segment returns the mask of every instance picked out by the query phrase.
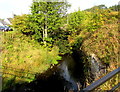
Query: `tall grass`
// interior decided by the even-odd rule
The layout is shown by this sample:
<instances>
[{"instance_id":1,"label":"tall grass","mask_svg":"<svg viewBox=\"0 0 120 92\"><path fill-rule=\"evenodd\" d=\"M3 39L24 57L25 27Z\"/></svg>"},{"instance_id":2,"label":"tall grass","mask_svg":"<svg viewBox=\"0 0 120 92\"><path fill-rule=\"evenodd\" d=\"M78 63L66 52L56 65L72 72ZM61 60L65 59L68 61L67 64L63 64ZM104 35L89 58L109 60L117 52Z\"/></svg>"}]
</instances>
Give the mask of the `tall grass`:
<instances>
[{"instance_id":1,"label":"tall grass","mask_svg":"<svg viewBox=\"0 0 120 92\"><path fill-rule=\"evenodd\" d=\"M59 63L56 61L62 59L60 58L62 57L58 56L59 50L55 45L50 51L49 49L42 46L37 42L31 38L26 36L19 32L15 31L11 32L7 32L3 33L2 34L1 38L3 39L2 42L2 59L3 77L3 87L9 86L7 84L11 85L9 84L12 82L18 83L29 82L35 79L35 74L38 74L43 72L47 70L50 66Z\"/></svg>"},{"instance_id":2,"label":"tall grass","mask_svg":"<svg viewBox=\"0 0 120 92\"><path fill-rule=\"evenodd\" d=\"M98 56L98 57L103 65L104 65L108 66L106 70L107 70L107 73L102 75L102 76L98 78L98 79L104 76L108 73L118 68L120 64L118 59L119 57L119 45L120 47L119 40L119 36L118 25L117 21L114 21L114 22L107 24L104 25L91 34L89 38L85 40L84 41L81 48L84 52L85 51L88 56L92 53L93 53ZM100 92L103 91L109 90L119 82L120 82L119 79L119 74L118 74L111 79L102 85L98 88L97 89L95 92L99 92L100 89ZM115 91L118 92L120 91Z\"/></svg>"}]
</instances>

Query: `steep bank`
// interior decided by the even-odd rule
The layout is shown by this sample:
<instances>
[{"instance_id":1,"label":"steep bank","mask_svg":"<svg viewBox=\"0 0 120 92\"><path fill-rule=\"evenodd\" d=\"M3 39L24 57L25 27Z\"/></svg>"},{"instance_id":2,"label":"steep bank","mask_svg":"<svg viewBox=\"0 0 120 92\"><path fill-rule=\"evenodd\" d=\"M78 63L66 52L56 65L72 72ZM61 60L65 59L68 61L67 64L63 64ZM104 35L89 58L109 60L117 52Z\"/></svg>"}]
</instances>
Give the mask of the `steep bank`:
<instances>
[{"instance_id":1,"label":"steep bank","mask_svg":"<svg viewBox=\"0 0 120 92\"><path fill-rule=\"evenodd\" d=\"M13 83L18 83L29 82L33 81L35 79L35 75L39 73L41 73L45 71L53 65L59 63L56 61L61 59L62 58L58 56L58 50L60 50L56 47L52 47L54 48L50 50L49 49L42 46L37 42L31 38L27 36L22 34L21 32L17 31L13 31L11 32L7 32L1 33L0 39L1 37L2 41L2 64L3 72L2 76L3 80L3 89L7 88L5 87L9 87L13 85L15 84Z\"/></svg>"},{"instance_id":2,"label":"steep bank","mask_svg":"<svg viewBox=\"0 0 120 92\"><path fill-rule=\"evenodd\" d=\"M106 70L107 72L102 74L101 77L112 71L118 67L119 65L119 60L118 62L119 56L119 45L120 47L119 40L119 35L120 37L118 27L118 22L116 21L117 22L109 23L104 25L100 28L93 32L89 37L89 38L84 40L80 49L85 53L88 55L86 56L92 56L94 54L99 60L100 61L96 60L98 63L99 61L104 65L106 66ZM101 87L102 90L108 90L112 88L112 87L118 83L118 75L116 75L113 79L107 82L103 85ZM100 78L99 76L98 79Z\"/></svg>"},{"instance_id":3,"label":"steep bank","mask_svg":"<svg viewBox=\"0 0 120 92\"><path fill-rule=\"evenodd\" d=\"M94 54L98 56L98 58L100 58L103 63L108 63L108 64L112 62L117 62L118 60L118 52L119 40L118 25L117 23L113 24L107 24L103 26L92 34L89 38L90 39L86 39L83 43L82 46L82 50L83 50L89 55L94 53Z\"/></svg>"}]
</instances>

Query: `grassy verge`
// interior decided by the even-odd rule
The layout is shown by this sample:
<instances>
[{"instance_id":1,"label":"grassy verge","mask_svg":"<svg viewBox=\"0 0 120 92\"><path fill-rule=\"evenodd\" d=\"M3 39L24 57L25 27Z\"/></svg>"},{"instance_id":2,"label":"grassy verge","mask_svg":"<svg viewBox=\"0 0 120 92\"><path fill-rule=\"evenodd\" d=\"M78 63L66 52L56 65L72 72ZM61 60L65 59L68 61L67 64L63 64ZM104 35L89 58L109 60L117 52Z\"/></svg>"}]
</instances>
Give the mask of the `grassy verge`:
<instances>
[{"instance_id":1,"label":"grassy verge","mask_svg":"<svg viewBox=\"0 0 120 92\"><path fill-rule=\"evenodd\" d=\"M58 56L59 52L59 50L55 45L50 51L49 49L42 46L37 42L29 37L26 36L21 33L16 31L11 31L13 32L6 32L2 33L1 37L0 38L3 39L2 42L2 59L3 77L3 88L9 87L9 85L12 85L14 83L20 83L33 81L35 79L35 75L43 72L47 70L50 66L59 63L56 61L62 59Z\"/></svg>"}]
</instances>

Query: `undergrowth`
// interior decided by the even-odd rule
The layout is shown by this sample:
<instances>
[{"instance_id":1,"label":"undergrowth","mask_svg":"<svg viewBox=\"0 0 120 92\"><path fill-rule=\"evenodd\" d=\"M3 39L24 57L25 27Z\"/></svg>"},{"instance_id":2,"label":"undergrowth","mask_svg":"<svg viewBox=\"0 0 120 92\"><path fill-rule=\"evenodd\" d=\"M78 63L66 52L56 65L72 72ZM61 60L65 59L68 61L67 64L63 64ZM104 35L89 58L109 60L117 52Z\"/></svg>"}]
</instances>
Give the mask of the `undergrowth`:
<instances>
[{"instance_id":1,"label":"undergrowth","mask_svg":"<svg viewBox=\"0 0 120 92\"><path fill-rule=\"evenodd\" d=\"M60 58L62 57L58 56L59 51L58 47L54 46L53 48L49 49L46 47L42 46L37 42L31 38L26 36L21 33L16 31L11 31L13 32L6 32L2 33L1 38L3 39L2 42L2 59L3 79L3 89L7 87L8 87L14 83L18 83L29 82L33 81L35 79L35 75L43 72L47 70L50 66L58 63L57 59L58 60L62 59Z\"/></svg>"},{"instance_id":2,"label":"undergrowth","mask_svg":"<svg viewBox=\"0 0 120 92\"><path fill-rule=\"evenodd\" d=\"M115 22L114 20L114 23L109 23L108 25L108 23L104 25L100 28L95 31L91 34L90 35L88 38L89 39L85 39L82 45L81 49L89 56L92 54L98 55L96 56L99 58L103 65L107 65L106 71L108 71L100 76L102 77L97 78L99 79L102 78L104 76L115 69L117 69L119 66L119 60L118 62L119 54L119 38L118 25L117 21ZM97 88L95 92L100 90L100 92L103 91L109 90L120 82L119 79L119 74L117 74L117 75L113 77L113 78L106 82L104 84ZM115 91L118 92L119 92L119 90Z\"/></svg>"}]
</instances>

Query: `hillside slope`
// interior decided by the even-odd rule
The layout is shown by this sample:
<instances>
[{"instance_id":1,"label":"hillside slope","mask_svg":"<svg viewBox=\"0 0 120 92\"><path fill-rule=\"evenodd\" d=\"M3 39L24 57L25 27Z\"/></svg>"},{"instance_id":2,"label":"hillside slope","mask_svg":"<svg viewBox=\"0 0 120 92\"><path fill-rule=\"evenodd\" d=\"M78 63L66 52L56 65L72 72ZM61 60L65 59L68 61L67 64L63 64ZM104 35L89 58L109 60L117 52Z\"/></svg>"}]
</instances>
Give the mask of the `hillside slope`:
<instances>
[{"instance_id":1,"label":"hillside slope","mask_svg":"<svg viewBox=\"0 0 120 92\"><path fill-rule=\"evenodd\" d=\"M91 56L91 54L95 54L99 59L102 63L103 64L108 66L106 70L107 70L107 73L111 72L112 71L118 67L120 66L119 59L119 51L120 41L119 43L120 38L118 37L120 37L118 28L118 24L117 21L114 23L106 24L104 25L100 28L92 33L88 39L84 40L83 44L82 45L81 50L82 50L89 56ZM110 90L113 86L117 85L117 84L119 81L118 75L117 75L110 80L101 86L99 89L106 90ZM105 74L103 74L101 77L107 75ZM115 91L118 92L120 91Z\"/></svg>"}]
</instances>

